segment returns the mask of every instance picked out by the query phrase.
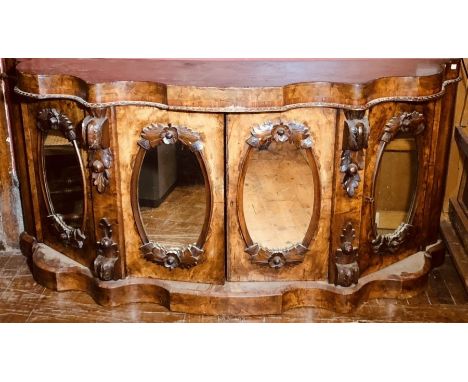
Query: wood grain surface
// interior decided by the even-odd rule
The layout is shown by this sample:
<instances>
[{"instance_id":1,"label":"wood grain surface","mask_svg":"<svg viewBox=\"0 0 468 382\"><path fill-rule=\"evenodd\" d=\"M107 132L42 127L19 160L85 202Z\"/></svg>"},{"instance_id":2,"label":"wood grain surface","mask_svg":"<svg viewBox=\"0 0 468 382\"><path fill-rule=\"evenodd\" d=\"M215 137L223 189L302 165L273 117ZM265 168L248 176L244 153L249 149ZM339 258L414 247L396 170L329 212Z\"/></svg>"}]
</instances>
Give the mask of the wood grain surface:
<instances>
[{"instance_id":1,"label":"wood grain surface","mask_svg":"<svg viewBox=\"0 0 468 382\"><path fill-rule=\"evenodd\" d=\"M339 60L265 61L224 61L119 60L77 59L32 59L21 62L18 66L19 75L18 90L42 97L58 95L75 97L76 101L93 103L89 106L104 106L95 104L127 102L147 102L156 104L160 107L176 110L226 112L270 111L316 105L355 108L366 108L372 103L384 102L390 99L413 101L436 98L442 95L447 82L458 79L459 60L427 60L422 59L402 60Z\"/></svg>"}]
</instances>

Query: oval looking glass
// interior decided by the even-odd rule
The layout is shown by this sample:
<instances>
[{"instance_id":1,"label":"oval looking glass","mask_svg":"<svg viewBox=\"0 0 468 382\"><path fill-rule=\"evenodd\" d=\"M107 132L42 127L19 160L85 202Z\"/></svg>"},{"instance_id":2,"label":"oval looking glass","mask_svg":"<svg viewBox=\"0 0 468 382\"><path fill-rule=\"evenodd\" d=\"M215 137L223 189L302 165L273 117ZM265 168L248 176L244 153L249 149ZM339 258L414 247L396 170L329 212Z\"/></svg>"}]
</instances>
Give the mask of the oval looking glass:
<instances>
[{"instance_id":1,"label":"oval looking glass","mask_svg":"<svg viewBox=\"0 0 468 382\"><path fill-rule=\"evenodd\" d=\"M48 222L51 227L63 244L82 249L86 238L84 234L86 221L87 202L86 195L86 180L80 152L76 138L75 128L71 120L63 113L53 108L46 108L38 111L37 122L37 127L41 132L38 136L39 142L38 146L40 162L40 182L45 200Z\"/></svg>"},{"instance_id":2,"label":"oval looking glass","mask_svg":"<svg viewBox=\"0 0 468 382\"><path fill-rule=\"evenodd\" d=\"M206 192L203 173L195 154L179 142L173 145L161 145L145 154L140 173L138 192L138 198L141 216L146 234L149 240L166 247L182 247L197 243L203 228L206 212Z\"/></svg>"},{"instance_id":3,"label":"oval looking glass","mask_svg":"<svg viewBox=\"0 0 468 382\"><path fill-rule=\"evenodd\" d=\"M60 131L51 130L45 134L43 145L44 164L46 183L48 190L50 201L51 214L59 215L68 226L75 228L81 228L83 221L84 204L83 199L84 189L81 171L80 160L77 156L74 146L71 142L66 139Z\"/></svg>"},{"instance_id":4,"label":"oval looking glass","mask_svg":"<svg viewBox=\"0 0 468 382\"><path fill-rule=\"evenodd\" d=\"M143 128L142 138L138 143L141 148L137 156L132 183L137 189L137 196L132 202L138 229L144 243L141 249L146 259L170 269L178 267L189 268L197 264L205 241L209 222L211 197L210 188L202 154L203 145L198 134L184 127L156 124Z\"/></svg>"},{"instance_id":5,"label":"oval looking glass","mask_svg":"<svg viewBox=\"0 0 468 382\"><path fill-rule=\"evenodd\" d=\"M244 177L240 184L239 195L239 219L244 238L247 246L246 251L252 256L251 260L255 263L266 264L273 268L279 268L286 264L292 264L301 262L314 233L318 220L320 192L317 167L312 152L312 141L305 126L293 123L273 122L258 126L252 130L252 137L246 142L251 145L243 165Z\"/></svg>"},{"instance_id":6,"label":"oval looking glass","mask_svg":"<svg viewBox=\"0 0 468 382\"><path fill-rule=\"evenodd\" d=\"M416 139L412 136L398 133L391 142L386 145L382 155L376 180L375 198L375 228L378 235L392 234L402 223L410 223L412 207L415 195L416 189L418 170L418 159L416 145Z\"/></svg>"}]
</instances>

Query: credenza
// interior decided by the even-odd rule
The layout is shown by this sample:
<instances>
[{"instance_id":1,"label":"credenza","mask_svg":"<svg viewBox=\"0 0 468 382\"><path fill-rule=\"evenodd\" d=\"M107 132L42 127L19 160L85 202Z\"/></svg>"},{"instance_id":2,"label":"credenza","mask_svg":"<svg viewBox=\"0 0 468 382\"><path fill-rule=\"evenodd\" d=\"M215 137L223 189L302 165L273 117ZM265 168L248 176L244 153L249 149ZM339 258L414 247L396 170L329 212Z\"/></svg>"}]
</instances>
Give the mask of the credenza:
<instances>
[{"instance_id":1,"label":"credenza","mask_svg":"<svg viewBox=\"0 0 468 382\"><path fill-rule=\"evenodd\" d=\"M23 59L18 62L15 93L20 105L22 129L15 129L21 188L27 224L20 238L22 251L30 260L32 272L38 283L55 290L83 290L100 304L113 306L133 302L155 302L175 311L204 314L277 314L289 308L312 306L345 312L372 298L407 298L424 290L430 270L442 262L445 249L438 235L460 63L458 59L272 60L58 59Z\"/></svg>"}]
</instances>

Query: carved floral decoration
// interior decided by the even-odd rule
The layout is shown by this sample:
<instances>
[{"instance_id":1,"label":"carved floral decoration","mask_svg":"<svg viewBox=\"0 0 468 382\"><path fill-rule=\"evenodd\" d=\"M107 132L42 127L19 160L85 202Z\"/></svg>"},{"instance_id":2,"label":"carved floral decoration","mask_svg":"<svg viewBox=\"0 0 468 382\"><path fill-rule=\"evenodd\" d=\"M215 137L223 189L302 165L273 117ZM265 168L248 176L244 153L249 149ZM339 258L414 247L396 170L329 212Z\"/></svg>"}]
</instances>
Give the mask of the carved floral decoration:
<instances>
[{"instance_id":1,"label":"carved floral decoration","mask_svg":"<svg viewBox=\"0 0 468 382\"><path fill-rule=\"evenodd\" d=\"M171 124L165 125L157 123L158 124L152 124L144 128L141 135L141 139L138 141L138 145L147 150L155 147L162 143L165 144L174 144L179 141L188 147L193 151L201 151L203 148L203 144L200 139L200 135L185 127L181 126L175 126Z\"/></svg>"},{"instance_id":2,"label":"carved floral decoration","mask_svg":"<svg viewBox=\"0 0 468 382\"><path fill-rule=\"evenodd\" d=\"M414 227L410 224L402 222L394 232L382 235L378 235L372 242L372 246L375 253L381 254L390 253L395 253L400 247L411 236Z\"/></svg>"},{"instance_id":3,"label":"carved floral decoration","mask_svg":"<svg viewBox=\"0 0 468 382\"><path fill-rule=\"evenodd\" d=\"M251 136L247 139L247 143L251 146L260 150L266 150L273 141L281 143L288 142L294 144L299 148L311 148L313 143L308 129L305 125L298 123L289 121L288 123L281 120L276 120L274 121L268 121L259 125L253 126L251 130Z\"/></svg>"},{"instance_id":4,"label":"carved floral decoration","mask_svg":"<svg viewBox=\"0 0 468 382\"><path fill-rule=\"evenodd\" d=\"M178 267L188 269L198 264L200 256L203 252L203 250L194 245L189 245L184 248L166 248L154 242L149 242L141 247L140 249L143 253L144 258L147 260L155 263L171 270Z\"/></svg>"},{"instance_id":5,"label":"carved floral decoration","mask_svg":"<svg viewBox=\"0 0 468 382\"><path fill-rule=\"evenodd\" d=\"M278 269L286 265L292 265L300 263L304 260L304 256L308 249L300 243L288 248L278 249L267 249L260 246L256 243L253 244L244 250L251 256L251 262L257 264L270 266L272 268Z\"/></svg>"},{"instance_id":6,"label":"carved floral decoration","mask_svg":"<svg viewBox=\"0 0 468 382\"><path fill-rule=\"evenodd\" d=\"M359 266L357 262L357 248L352 245L355 238L355 230L353 227L351 222L348 222L343 229L340 236L341 246L337 250L335 254L335 261L336 273L334 283L343 287L347 287L358 283L359 275Z\"/></svg>"},{"instance_id":7,"label":"carved floral decoration","mask_svg":"<svg viewBox=\"0 0 468 382\"><path fill-rule=\"evenodd\" d=\"M363 111L346 111L345 113L346 119L343 140L343 147L340 166L340 170L344 175L342 182L343 186L349 197L353 197L361 179L359 171L364 169L364 154L363 150L368 146L369 122Z\"/></svg>"},{"instance_id":8,"label":"carved floral decoration","mask_svg":"<svg viewBox=\"0 0 468 382\"><path fill-rule=\"evenodd\" d=\"M118 258L118 244L113 241L112 234L112 226L107 218L102 218L99 224L104 234L102 238L96 243L98 255L94 261L94 272L101 280L106 281L114 279L115 274L114 270L116 262Z\"/></svg>"},{"instance_id":9,"label":"carved floral decoration","mask_svg":"<svg viewBox=\"0 0 468 382\"><path fill-rule=\"evenodd\" d=\"M90 115L84 118L82 123L83 139L90 151L88 163L88 167L92 169L92 182L99 193L103 193L109 184L111 175L111 169L113 161L113 157L112 152L109 146L109 129L107 116Z\"/></svg>"}]
</instances>

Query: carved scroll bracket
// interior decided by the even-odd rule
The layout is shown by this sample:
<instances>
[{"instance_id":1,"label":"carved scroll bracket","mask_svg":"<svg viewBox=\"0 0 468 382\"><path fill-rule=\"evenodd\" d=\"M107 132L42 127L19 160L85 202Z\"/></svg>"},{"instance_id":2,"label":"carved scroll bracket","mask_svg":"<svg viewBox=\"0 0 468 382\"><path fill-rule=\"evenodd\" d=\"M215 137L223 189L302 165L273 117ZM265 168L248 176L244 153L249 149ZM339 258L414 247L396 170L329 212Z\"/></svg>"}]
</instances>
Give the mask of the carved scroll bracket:
<instances>
[{"instance_id":1,"label":"carved scroll bracket","mask_svg":"<svg viewBox=\"0 0 468 382\"><path fill-rule=\"evenodd\" d=\"M88 167L92 169L92 181L99 193L103 193L108 185L110 180L113 157L110 147L110 138L108 118L101 113L93 115L90 115L85 118L82 123L82 127L83 141L88 149L91 150L89 157Z\"/></svg>"},{"instance_id":2,"label":"carved scroll bracket","mask_svg":"<svg viewBox=\"0 0 468 382\"><path fill-rule=\"evenodd\" d=\"M358 283L359 275L359 266L357 262L357 248L352 245L355 238L355 230L353 227L351 222L348 222L343 229L340 237L341 245L336 251L335 255L335 259L336 274L334 282L337 285L347 287Z\"/></svg>"},{"instance_id":3,"label":"carved scroll bracket","mask_svg":"<svg viewBox=\"0 0 468 382\"><path fill-rule=\"evenodd\" d=\"M142 139L138 140L138 145L144 149L149 150L157 146L162 143L165 144L174 144L179 141L195 152L203 150L203 144L199 134L183 126L175 126L170 123L166 125L158 123L156 124L152 124L144 128L141 135Z\"/></svg>"},{"instance_id":4,"label":"carved scroll bracket","mask_svg":"<svg viewBox=\"0 0 468 382\"><path fill-rule=\"evenodd\" d=\"M99 225L103 231L103 237L96 243L98 255L94 261L94 272L101 280L108 281L114 279L115 275L114 268L119 255L118 246L112 238L112 226L107 218L101 218Z\"/></svg>"},{"instance_id":5,"label":"carved scroll bracket","mask_svg":"<svg viewBox=\"0 0 468 382\"><path fill-rule=\"evenodd\" d=\"M272 268L278 269L286 265L292 265L300 263L304 260L304 256L308 249L304 245L300 244L287 248L279 249L267 249L260 246L256 243L255 243L244 250L251 255L251 262L257 264L270 266Z\"/></svg>"},{"instance_id":6,"label":"carved scroll bracket","mask_svg":"<svg viewBox=\"0 0 468 382\"><path fill-rule=\"evenodd\" d=\"M308 129L305 125L290 121L283 121L279 119L272 121L268 121L259 125L255 125L251 130L251 135L246 142L251 146L260 150L266 150L273 141L282 143L287 142L294 144L299 148L312 148L313 142Z\"/></svg>"},{"instance_id":7,"label":"carved scroll bracket","mask_svg":"<svg viewBox=\"0 0 468 382\"><path fill-rule=\"evenodd\" d=\"M367 148L369 132L369 124L367 116L365 116L365 111L345 111L345 117L346 117L344 130L342 156L341 157L340 170L344 175L342 182L343 186L349 197L353 197L361 179L359 171L364 169L364 149Z\"/></svg>"},{"instance_id":8,"label":"carved scroll bracket","mask_svg":"<svg viewBox=\"0 0 468 382\"><path fill-rule=\"evenodd\" d=\"M144 258L147 260L163 266L171 270L178 267L188 269L198 264L200 256L203 252L203 250L194 245L189 245L184 248L166 248L154 242L150 242L139 248L143 253Z\"/></svg>"}]
</instances>

